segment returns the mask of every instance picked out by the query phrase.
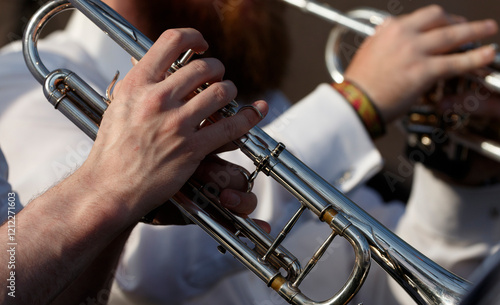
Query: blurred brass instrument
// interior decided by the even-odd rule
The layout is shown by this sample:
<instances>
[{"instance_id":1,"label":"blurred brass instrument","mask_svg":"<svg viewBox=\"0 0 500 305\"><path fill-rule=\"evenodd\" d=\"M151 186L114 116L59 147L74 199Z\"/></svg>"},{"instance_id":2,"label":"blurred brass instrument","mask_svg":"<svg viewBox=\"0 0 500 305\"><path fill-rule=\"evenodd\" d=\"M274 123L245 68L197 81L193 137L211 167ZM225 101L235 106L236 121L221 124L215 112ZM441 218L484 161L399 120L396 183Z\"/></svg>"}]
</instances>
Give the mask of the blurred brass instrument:
<instances>
[{"instance_id":1,"label":"blurred brass instrument","mask_svg":"<svg viewBox=\"0 0 500 305\"><path fill-rule=\"evenodd\" d=\"M444 161L451 163L448 167L453 168L458 164L467 159L469 149L500 163L500 127L498 122L491 122L490 126L485 126L481 129L474 127L467 120L471 111L455 114L445 117L436 110L436 96L441 96L445 89L442 84L438 84L435 89L440 91L427 95L424 104L416 105L404 120L404 125L409 135L408 144L410 149L418 150L426 155L442 155L433 163L440 164ZM383 22L390 15L386 12L369 8L355 9L344 14L336 10L329 5L312 0L280 0L305 12L321 18L336 25L331 31L326 44L325 59L328 70L333 80L340 84L343 80L344 68L349 62L355 50L360 45L361 39L375 34L375 27ZM487 67L469 73L463 77L478 90L487 89L494 93L500 93L500 53L497 53L494 63ZM433 141L434 135L439 130L445 130L447 138L445 143ZM454 89L456 94L464 90L464 82L459 82L463 87ZM349 40L348 34L354 34L356 41Z\"/></svg>"},{"instance_id":2,"label":"blurred brass instrument","mask_svg":"<svg viewBox=\"0 0 500 305\"><path fill-rule=\"evenodd\" d=\"M345 304L354 296L365 280L372 258L384 269L420 304L457 304L471 286L468 282L440 267L392 233L287 151L284 145L275 141L259 128L255 127L247 134L235 142L244 154L250 158L256 166L255 174L261 172L273 178L298 199L301 205L276 238L271 237L252 221L234 215L222 207L214 200L208 199L194 181L188 181L182 189L171 201L191 220L202 228L219 243L221 252L228 251L289 303L294 304ZM108 106L108 101L74 73L65 69L48 70L42 62L37 49L37 42L42 29L52 17L65 10L75 8L84 14L113 39L133 57L139 61L152 45L151 41L108 6L97 0L56 0L47 3L34 15L27 27L23 41L23 51L28 68L42 85L45 96L52 104L90 137L95 140L101 119ZM352 245L355 257L353 270L345 285L332 297L323 301L314 301L300 291L300 284L323 255L336 235L344 237ZM305 210L312 212L331 229L331 234L315 252L304 267L280 244ZM170 72L174 73L190 60L193 52L189 51L172 66ZM225 116L233 115L237 103L233 102L220 111ZM205 210L209 205L211 212Z\"/></svg>"}]
</instances>

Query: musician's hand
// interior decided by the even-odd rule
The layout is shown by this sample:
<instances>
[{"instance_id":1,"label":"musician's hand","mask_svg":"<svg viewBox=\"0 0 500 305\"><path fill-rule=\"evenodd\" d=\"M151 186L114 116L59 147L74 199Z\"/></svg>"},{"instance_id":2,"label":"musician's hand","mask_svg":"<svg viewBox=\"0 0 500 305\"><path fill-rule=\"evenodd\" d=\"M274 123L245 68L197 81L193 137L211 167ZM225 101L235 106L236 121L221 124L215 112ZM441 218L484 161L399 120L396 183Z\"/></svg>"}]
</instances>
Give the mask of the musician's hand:
<instances>
[{"instance_id":1,"label":"musician's hand","mask_svg":"<svg viewBox=\"0 0 500 305\"><path fill-rule=\"evenodd\" d=\"M375 35L365 40L352 61L345 74L345 78L360 86L372 99L379 108L385 121L389 122L406 112L411 104L433 84L439 79L460 74L491 63L494 58L494 49L490 46L485 46L466 53L443 55L455 50L463 44L475 41L492 35L497 32L497 24L492 20L466 22L463 18L450 15L437 5L432 5L418 10L408 15L388 19L378 27Z\"/></svg>"},{"instance_id":2,"label":"musician's hand","mask_svg":"<svg viewBox=\"0 0 500 305\"><path fill-rule=\"evenodd\" d=\"M192 48L195 52L203 52L208 48L207 44L199 32L191 29L179 29L166 31L144 57L126 76L114 93L114 99L105 114L94 146L83 168L89 175L91 182L107 190L106 196L112 196L123 203L118 210L111 210L132 220L137 220L172 197L195 171L203 159L210 153L226 143L236 139L244 134L261 119L254 111L243 111L229 118L221 120L209 126L199 128L201 122L207 117L229 103L236 95L236 87L230 81L221 81L225 69L218 60L212 59L195 60L167 78L167 70L182 52ZM210 87L194 97L190 94L203 83L211 83ZM254 104L265 115L267 111L267 104L261 101ZM229 196L231 192L225 192L222 196Z\"/></svg>"}]
</instances>

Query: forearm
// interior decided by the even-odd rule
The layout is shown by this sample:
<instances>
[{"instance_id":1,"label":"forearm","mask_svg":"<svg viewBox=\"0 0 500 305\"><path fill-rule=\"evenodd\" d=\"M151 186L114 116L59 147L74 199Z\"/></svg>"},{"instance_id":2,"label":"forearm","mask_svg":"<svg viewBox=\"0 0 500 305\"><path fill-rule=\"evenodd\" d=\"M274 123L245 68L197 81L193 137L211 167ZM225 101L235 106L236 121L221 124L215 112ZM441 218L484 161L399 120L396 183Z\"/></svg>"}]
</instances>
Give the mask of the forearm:
<instances>
[{"instance_id":1,"label":"forearm","mask_svg":"<svg viewBox=\"0 0 500 305\"><path fill-rule=\"evenodd\" d=\"M60 295L59 295L55 301L50 304L54 305L79 304L87 302L91 300L99 304L105 304L109 297L114 277L120 256L123 250L125 244L131 232L135 226L135 223L119 236L107 247L102 252L80 276Z\"/></svg>"},{"instance_id":2,"label":"forearm","mask_svg":"<svg viewBox=\"0 0 500 305\"><path fill-rule=\"evenodd\" d=\"M15 270L2 269L6 278L11 275L10 271L15 271L15 286L23 288L15 294L17 302L29 304L46 304L53 300L90 265L93 260L123 231L128 227L126 211L119 210L120 204L111 195L109 199L104 196L104 191L93 188L90 178L84 170L77 172L33 201L18 215L16 225L16 242L20 251L16 252L16 266ZM7 244L7 227L5 223L0 229L0 239L3 244ZM1 289L0 299L7 299L7 289ZM2 255L2 266L7 266L7 255Z\"/></svg>"}]
</instances>

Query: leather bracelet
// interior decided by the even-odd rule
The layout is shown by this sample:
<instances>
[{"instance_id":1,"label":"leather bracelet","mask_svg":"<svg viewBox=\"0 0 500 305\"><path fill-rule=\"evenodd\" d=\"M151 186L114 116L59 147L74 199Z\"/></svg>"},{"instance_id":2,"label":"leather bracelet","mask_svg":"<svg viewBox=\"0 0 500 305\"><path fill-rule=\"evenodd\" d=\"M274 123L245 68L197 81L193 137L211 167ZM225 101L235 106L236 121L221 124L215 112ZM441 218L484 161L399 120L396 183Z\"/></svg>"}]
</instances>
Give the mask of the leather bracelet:
<instances>
[{"instance_id":1,"label":"leather bracelet","mask_svg":"<svg viewBox=\"0 0 500 305\"><path fill-rule=\"evenodd\" d=\"M350 81L345 80L341 83L332 83L332 87L342 95L347 100L357 113L371 137L376 138L385 134L385 125L381 116L378 110L368 96L360 89Z\"/></svg>"}]
</instances>

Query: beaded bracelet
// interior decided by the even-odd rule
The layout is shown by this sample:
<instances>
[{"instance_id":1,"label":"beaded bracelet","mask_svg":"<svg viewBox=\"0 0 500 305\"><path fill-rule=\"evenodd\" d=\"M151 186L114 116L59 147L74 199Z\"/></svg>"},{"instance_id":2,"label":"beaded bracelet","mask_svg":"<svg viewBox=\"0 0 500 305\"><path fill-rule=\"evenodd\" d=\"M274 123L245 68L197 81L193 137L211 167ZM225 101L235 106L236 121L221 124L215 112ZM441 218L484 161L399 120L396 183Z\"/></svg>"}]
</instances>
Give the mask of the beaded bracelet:
<instances>
[{"instance_id":1,"label":"beaded bracelet","mask_svg":"<svg viewBox=\"0 0 500 305\"><path fill-rule=\"evenodd\" d=\"M352 106L357 113L372 138L376 138L382 136L385 132L385 125L378 111L371 101L368 96L355 85L345 79L342 83L332 83L332 87L340 93Z\"/></svg>"}]
</instances>

